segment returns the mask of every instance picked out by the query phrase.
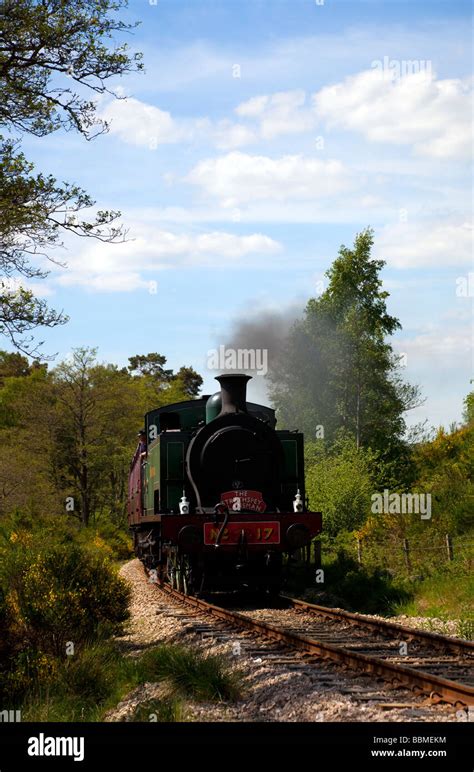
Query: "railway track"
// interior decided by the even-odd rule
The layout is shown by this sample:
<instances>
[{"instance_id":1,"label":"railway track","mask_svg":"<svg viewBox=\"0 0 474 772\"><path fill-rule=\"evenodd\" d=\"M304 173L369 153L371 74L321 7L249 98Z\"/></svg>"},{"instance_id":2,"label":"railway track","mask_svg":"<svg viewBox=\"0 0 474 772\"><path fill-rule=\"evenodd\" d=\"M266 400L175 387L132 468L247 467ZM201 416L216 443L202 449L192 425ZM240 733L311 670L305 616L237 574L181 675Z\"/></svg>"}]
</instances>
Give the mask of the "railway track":
<instances>
[{"instance_id":1,"label":"railway track","mask_svg":"<svg viewBox=\"0 0 474 772\"><path fill-rule=\"evenodd\" d=\"M159 590L185 605L225 625L252 633L276 644L275 657L285 656L282 650L298 653L299 662L308 665L326 660L385 681L392 687L406 687L418 695L425 696L433 703L444 702L460 708L474 705L474 644L469 642L336 609L330 609L283 596L281 600L286 608L272 609L235 609L214 605L200 598L186 595L164 584L156 584Z\"/></svg>"}]
</instances>

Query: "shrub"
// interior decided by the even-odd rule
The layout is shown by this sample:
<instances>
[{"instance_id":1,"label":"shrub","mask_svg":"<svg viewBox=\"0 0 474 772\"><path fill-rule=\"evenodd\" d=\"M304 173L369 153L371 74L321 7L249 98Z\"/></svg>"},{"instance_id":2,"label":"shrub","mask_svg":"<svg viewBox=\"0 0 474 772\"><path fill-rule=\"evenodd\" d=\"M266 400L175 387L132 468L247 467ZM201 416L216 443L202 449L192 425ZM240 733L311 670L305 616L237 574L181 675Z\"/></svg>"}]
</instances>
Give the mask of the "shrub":
<instances>
[{"instance_id":1,"label":"shrub","mask_svg":"<svg viewBox=\"0 0 474 772\"><path fill-rule=\"evenodd\" d=\"M376 455L369 449L358 449L352 439L346 439L336 443L330 451L321 443L306 443L306 487L312 510L323 512L324 533L335 536L342 529L351 530L361 525L370 511L371 495L375 492L374 471L377 461Z\"/></svg>"},{"instance_id":2,"label":"shrub","mask_svg":"<svg viewBox=\"0 0 474 772\"><path fill-rule=\"evenodd\" d=\"M32 646L46 653L65 654L66 643L72 641L75 646L104 634L104 631L115 632L128 617L129 590L125 582L118 576L109 559L100 552L73 543L65 544L47 544L43 549L30 534L18 536L0 551L1 564L0 573L0 595L3 599L3 620L12 647L23 645Z\"/></svg>"}]
</instances>

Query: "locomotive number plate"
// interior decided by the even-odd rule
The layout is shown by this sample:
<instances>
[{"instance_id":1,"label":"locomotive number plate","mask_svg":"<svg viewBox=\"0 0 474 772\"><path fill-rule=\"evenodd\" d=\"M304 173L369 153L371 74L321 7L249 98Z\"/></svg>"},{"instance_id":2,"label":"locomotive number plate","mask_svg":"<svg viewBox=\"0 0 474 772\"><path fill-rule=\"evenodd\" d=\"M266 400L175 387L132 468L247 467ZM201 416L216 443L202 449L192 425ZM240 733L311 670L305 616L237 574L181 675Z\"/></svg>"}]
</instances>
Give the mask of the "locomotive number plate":
<instances>
[{"instance_id":1,"label":"locomotive number plate","mask_svg":"<svg viewBox=\"0 0 474 772\"><path fill-rule=\"evenodd\" d=\"M280 543L280 522L232 522L227 525L222 534L219 543L223 545L235 545L239 543L243 531L245 535L246 544L276 544ZM204 545L214 545L220 530L220 526L209 522L204 524Z\"/></svg>"}]
</instances>

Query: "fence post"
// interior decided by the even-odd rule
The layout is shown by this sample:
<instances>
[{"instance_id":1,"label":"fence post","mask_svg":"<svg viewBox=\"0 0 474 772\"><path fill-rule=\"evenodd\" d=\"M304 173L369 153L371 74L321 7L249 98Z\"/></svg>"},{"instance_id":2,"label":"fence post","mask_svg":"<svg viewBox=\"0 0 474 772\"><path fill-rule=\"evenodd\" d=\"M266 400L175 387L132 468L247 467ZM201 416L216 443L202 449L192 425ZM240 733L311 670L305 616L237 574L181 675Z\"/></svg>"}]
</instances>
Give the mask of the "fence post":
<instances>
[{"instance_id":1,"label":"fence post","mask_svg":"<svg viewBox=\"0 0 474 772\"><path fill-rule=\"evenodd\" d=\"M411 564L409 550L409 544L408 539L404 539L403 542L403 546L405 561L406 567L408 572L412 571L411 570Z\"/></svg>"},{"instance_id":2,"label":"fence post","mask_svg":"<svg viewBox=\"0 0 474 772\"><path fill-rule=\"evenodd\" d=\"M362 566L362 540L359 538L357 538L357 556L358 564Z\"/></svg>"},{"instance_id":3,"label":"fence post","mask_svg":"<svg viewBox=\"0 0 474 772\"><path fill-rule=\"evenodd\" d=\"M452 561L453 559L453 548L451 536L448 534L446 534L446 544L448 561Z\"/></svg>"}]
</instances>

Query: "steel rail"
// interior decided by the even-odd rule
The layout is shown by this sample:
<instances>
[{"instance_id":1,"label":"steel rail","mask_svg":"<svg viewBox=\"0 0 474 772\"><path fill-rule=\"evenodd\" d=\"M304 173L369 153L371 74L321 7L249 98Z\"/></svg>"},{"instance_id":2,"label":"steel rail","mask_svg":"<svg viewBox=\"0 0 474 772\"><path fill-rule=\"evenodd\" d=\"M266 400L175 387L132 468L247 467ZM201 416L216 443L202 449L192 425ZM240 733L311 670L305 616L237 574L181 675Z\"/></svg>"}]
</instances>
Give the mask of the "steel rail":
<instances>
[{"instance_id":1,"label":"steel rail","mask_svg":"<svg viewBox=\"0 0 474 772\"><path fill-rule=\"evenodd\" d=\"M474 705L474 688L466 684L449 680L442 677L375 657L352 651L341 646L322 642L275 626L265 622L255 620L240 613L211 604L199 598L182 593L161 582L157 582L157 587L171 596L180 601L237 627L259 633L265 637L281 641L297 649L382 678L398 686L406 686L419 692L428 694L433 702L446 702L460 707Z\"/></svg>"},{"instance_id":2,"label":"steel rail","mask_svg":"<svg viewBox=\"0 0 474 772\"><path fill-rule=\"evenodd\" d=\"M381 619L375 619L365 615L346 611L342 609L334 609L314 604L284 595L279 596L289 602L293 608L315 615L322 616L332 619L344 620L351 624L387 633L396 634L446 649L458 654L474 655L474 642L461 639L457 639L437 633L413 628L390 621Z\"/></svg>"}]
</instances>

